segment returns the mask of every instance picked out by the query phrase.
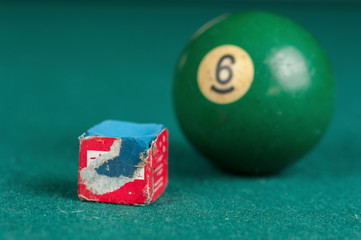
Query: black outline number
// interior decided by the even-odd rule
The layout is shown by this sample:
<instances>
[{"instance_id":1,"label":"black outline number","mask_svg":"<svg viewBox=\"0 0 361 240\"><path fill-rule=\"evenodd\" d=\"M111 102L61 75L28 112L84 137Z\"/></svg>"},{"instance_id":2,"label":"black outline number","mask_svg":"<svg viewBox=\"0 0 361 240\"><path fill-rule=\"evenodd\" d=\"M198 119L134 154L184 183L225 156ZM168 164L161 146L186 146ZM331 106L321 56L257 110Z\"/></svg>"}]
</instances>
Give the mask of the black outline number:
<instances>
[{"instance_id":1,"label":"black outline number","mask_svg":"<svg viewBox=\"0 0 361 240\"><path fill-rule=\"evenodd\" d=\"M227 65L223 65L222 67L222 62L226 59L230 59L232 65L233 64L235 63L235 59L233 55L228 54L223 56L222 56L218 62L216 72L216 79L219 84L224 85L228 83L232 80L233 74L231 67ZM226 89L219 89L212 85L211 89L216 92L222 94L228 93L234 90L234 88L232 85L230 88ZM226 79L221 79L220 75L221 71L227 71L228 73L228 75Z\"/></svg>"}]
</instances>

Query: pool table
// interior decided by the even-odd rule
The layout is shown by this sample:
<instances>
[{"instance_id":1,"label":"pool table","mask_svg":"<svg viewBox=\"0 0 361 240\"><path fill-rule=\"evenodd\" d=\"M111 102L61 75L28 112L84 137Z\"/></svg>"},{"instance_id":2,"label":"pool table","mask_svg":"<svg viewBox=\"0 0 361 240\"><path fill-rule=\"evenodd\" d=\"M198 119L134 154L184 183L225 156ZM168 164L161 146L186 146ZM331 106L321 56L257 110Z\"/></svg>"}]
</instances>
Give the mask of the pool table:
<instances>
[{"instance_id":1,"label":"pool table","mask_svg":"<svg viewBox=\"0 0 361 240\"><path fill-rule=\"evenodd\" d=\"M52 3L41 1L30 3L24 1L0 2L0 140L0 239L241 239L361 239L361 65L361 3L356 1L281 2L259 1L253 3L240 1L148 1L120 2L110 1L56 1ZM217 168L190 145L181 131L174 113L171 88L175 66L182 50L194 32L210 19L227 12L241 11L251 9L267 10L287 16L307 28L321 43L331 60L337 85L337 101L334 116L326 135L316 147L298 162L280 173L264 176L246 176L228 173ZM89 128L107 118L144 123L163 123L169 129L169 182L164 194L152 204L143 207L80 201L77 195L77 184L79 161L79 136Z\"/></svg>"}]
</instances>

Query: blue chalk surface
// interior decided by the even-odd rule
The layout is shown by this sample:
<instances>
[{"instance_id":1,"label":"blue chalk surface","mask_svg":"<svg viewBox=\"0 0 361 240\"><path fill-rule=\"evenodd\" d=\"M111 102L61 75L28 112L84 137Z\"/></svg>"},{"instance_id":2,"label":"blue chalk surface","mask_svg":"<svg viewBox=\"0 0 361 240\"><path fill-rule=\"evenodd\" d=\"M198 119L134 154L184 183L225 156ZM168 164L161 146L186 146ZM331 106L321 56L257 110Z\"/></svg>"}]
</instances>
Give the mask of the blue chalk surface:
<instances>
[{"instance_id":1,"label":"blue chalk surface","mask_svg":"<svg viewBox=\"0 0 361 240\"><path fill-rule=\"evenodd\" d=\"M147 151L151 146L152 141L158 136L165 127L160 124L142 124L113 120L107 120L89 129L84 135L84 137L93 136L113 137L122 138L122 143L119 156L109 160L97 168L95 169L98 174L110 177L117 177L121 176L132 177L137 168L136 166L141 163L140 155L143 154L144 158L148 155Z\"/></svg>"},{"instance_id":2,"label":"blue chalk surface","mask_svg":"<svg viewBox=\"0 0 361 240\"><path fill-rule=\"evenodd\" d=\"M160 134L164 127L162 124L147 123L147 124L136 123L123 121L113 120L106 120L88 130L83 137L92 136L117 137L119 138L136 137L149 137L153 136L155 137Z\"/></svg>"}]
</instances>

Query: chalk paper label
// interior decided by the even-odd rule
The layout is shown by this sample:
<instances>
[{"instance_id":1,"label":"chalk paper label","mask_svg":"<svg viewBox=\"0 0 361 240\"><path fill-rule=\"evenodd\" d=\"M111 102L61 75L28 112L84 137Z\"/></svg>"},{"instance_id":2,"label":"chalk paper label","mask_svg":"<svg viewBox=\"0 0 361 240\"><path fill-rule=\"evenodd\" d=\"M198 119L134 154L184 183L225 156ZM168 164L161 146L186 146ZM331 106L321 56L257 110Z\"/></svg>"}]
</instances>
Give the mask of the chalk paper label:
<instances>
[{"instance_id":1,"label":"chalk paper label","mask_svg":"<svg viewBox=\"0 0 361 240\"><path fill-rule=\"evenodd\" d=\"M87 167L89 167L90 163L96 160L96 158L104 154L104 153L108 153L108 151L103 151L87 150ZM144 168L141 168L137 173L135 179L140 180L144 180Z\"/></svg>"}]
</instances>

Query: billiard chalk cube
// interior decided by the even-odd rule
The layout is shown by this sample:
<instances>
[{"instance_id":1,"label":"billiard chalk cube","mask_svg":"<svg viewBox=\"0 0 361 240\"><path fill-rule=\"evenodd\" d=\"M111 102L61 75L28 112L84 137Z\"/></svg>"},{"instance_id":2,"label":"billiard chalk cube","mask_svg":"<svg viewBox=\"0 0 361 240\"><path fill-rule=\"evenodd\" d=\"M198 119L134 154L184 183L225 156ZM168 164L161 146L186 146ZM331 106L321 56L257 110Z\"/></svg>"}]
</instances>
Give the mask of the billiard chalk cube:
<instances>
[{"instance_id":1,"label":"billiard chalk cube","mask_svg":"<svg viewBox=\"0 0 361 240\"><path fill-rule=\"evenodd\" d=\"M109 120L101 123L90 129L79 137L80 145L80 155L78 189L79 198L83 200L104 202L122 204L147 205L155 201L165 190L168 180L168 131L163 125L157 124L141 124L119 121Z\"/></svg>"}]
</instances>

